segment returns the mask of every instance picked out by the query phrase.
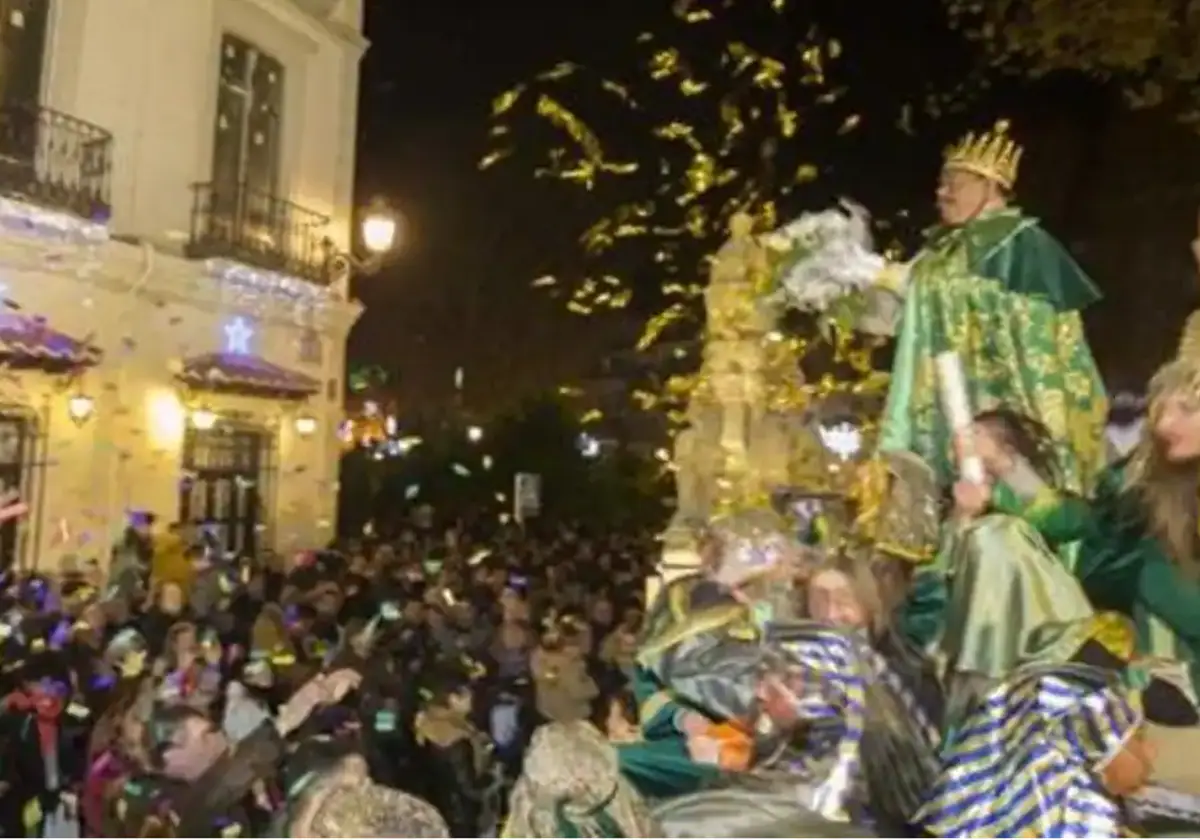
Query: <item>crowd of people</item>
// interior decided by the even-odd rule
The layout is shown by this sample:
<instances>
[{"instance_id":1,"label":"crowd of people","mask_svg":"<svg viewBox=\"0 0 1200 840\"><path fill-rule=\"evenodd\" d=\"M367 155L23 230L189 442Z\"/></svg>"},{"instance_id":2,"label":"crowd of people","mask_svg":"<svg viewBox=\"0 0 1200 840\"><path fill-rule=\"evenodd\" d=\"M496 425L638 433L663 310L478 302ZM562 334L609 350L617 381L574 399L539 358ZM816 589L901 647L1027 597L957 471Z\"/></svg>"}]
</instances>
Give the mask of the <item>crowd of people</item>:
<instances>
[{"instance_id":1,"label":"crowd of people","mask_svg":"<svg viewBox=\"0 0 1200 840\"><path fill-rule=\"evenodd\" d=\"M1145 416L1127 453L1105 462L1103 389L1083 336L1078 311L1099 293L1038 223L1008 205L1021 150L1000 130L967 138L948 152L938 195L943 224L908 266L884 266L861 242L864 225L840 212L807 222L777 261L791 295L807 305L850 288L857 314L900 325L891 389L875 445L851 465L842 453L804 472L811 486L770 487L731 434L703 516L672 528L669 566L654 535L613 534L536 521L529 527L428 523L289 558L228 556L209 534L138 517L105 565L64 562L53 576L10 571L0 607L0 831L4 836L587 837L1056 837L1189 836L1200 832L1200 670L1200 312L1189 318L1176 354L1148 383Z\"/></svg>"},{"instance_id":2,"label":"crowd of people","mask_svg":"<svg viewBox=\"0 0 1200 840\"><path fill-rule=\"evenodd\" d=\"M465 527L437 533L406 529L395 538L289 557L229 558L203 534L157 528L151 516L131 525L101 581L98 567L68 564L62 576L14 575L3 606L3 710L0 714L0 833L7 836L216 836L494 836L532 731L545 720L587 720L618 738L627 737L634 723L624 675L631 665L653 539L591 536L564 526L541 538L513 527L474 540ZM355 793L353 800L326 795L334 787Z\"/></svg>"}]
</instances>

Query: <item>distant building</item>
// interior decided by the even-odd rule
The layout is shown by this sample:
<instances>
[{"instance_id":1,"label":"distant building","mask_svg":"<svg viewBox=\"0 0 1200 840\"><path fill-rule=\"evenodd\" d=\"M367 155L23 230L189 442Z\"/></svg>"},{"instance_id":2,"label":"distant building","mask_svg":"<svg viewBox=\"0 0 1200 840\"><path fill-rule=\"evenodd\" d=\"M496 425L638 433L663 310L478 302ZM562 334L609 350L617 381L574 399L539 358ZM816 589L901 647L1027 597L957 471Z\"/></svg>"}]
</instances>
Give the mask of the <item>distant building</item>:
<instances>
[{"instance_id":1,"label":"distant building","mask_svg":"<svg viewBox=\"0 0 1200 840\"><path fill-rule=\"evenodd\" d=\"M0 562L51 568L66 551L104 551L103 539L79 546L81 537L116 533L129 509L152 511L162 520L206 524L229 551L312 546L333 535L345 340L361 309L347 298L345 278L331 271L331 254L349 247L359 63L367 44L361 33L363 0L3 0L0 16L0 256L8 308L0 317L0 358L17 373L0 390L0 480L4 493L28 502L30 513L0 525Z\"/></svg>"}]
</instances>

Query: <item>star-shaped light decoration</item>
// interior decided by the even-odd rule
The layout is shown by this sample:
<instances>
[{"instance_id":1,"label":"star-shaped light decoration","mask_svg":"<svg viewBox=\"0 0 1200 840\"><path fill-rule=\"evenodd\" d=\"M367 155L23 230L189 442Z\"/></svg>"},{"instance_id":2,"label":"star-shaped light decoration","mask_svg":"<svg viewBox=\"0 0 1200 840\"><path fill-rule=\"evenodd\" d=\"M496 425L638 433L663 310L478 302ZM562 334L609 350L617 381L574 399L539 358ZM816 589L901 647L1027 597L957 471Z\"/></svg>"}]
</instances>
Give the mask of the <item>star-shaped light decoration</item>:
<instances>
[{"instance_id":1,"label":"star-shaped light decoration","mask_svg":"<svg viewBox=\"0 0 1200 840\"><path fill-rule=\"evenodd\" d=\"M251 354L250 343L254 335L254 331L244 318L238 316L224 327L226 338L226 352L231 354L246 355Z\"/></svg>"}]
</instances>

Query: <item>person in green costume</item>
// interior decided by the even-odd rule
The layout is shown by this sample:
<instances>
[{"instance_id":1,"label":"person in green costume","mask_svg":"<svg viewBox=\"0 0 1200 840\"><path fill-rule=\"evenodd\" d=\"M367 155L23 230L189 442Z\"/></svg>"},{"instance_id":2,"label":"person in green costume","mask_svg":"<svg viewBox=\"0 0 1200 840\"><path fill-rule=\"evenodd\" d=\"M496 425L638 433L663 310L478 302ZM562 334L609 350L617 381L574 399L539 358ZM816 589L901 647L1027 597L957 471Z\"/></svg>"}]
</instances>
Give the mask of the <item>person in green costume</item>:
<instances>
[{"instance_id":1,"label":"person in green costume","mask_svg":"<svg viewBox=\"0 0 1200 840\"><path fill-rule=\"evenodd\" d=\"M861 466L852 494L859 513L850 528L850 550L870 559L873 575L880 583L881 608L888 618L886 632L874 632L875 645L927 709L927 716L949 735L980 698L1018 667L1030 663L1061 664L1076 658L1095 634L1095 613L1081 587L1033 526L1014 515L956 504L945 518L944 494L933 468L910 452L879 454ZM1027 453L1050 484L1057 487L1057 453L1041 425L1001 410L980 414L980 422L1000 427L1020 451ZM810 596L817 581L809 580Z\"/></svg>"},{"instance_id":2,"label":"person in green costume","mask_svg":"<svg viewBox=\"0 0 1200 840\"><path fill-rule=\"evenodd\" d=\"M740 670L752 657L735 655L734 647L758 645L759 629L766 621L794 617L798 605L790 582L801 555L801 546L791 536L789 523L769 509L751 508L716 517L701 540L702 570L667 582L647 611L641 634L632 687L639 706L640 741L616 745L623 771L648 798L666 798L702 789L720 775L724 761L718 755L697 760L696 745L706 743L716 724L747 715L753 705L756 675Z\"/></svg>"},{"instance_id":3,"label":"person in green costume","mask_svg":"<svg viewBox=\"0 0 1200 840\"><path fill-rule=\"evenodd\" d=\"M1200 311L1189 317L1177 357L1157 372L1149 388L1149 416L1142 439L1130 455L1112 464L1103 474L1090 498L1059 492L1044 483L985 426L977 426L973 435L978 453L995 485L977 488L993 507L1020 515L1036 527L1051 544L1079 541L1079 558L1074 571L1090 601L1099 609L1121 613L1133 622L1135 655L1158 663L1174 662L1186 664L1185 692L1195 705L1195 688L1200 672L1200 540L1197 493L1200 482Z\"/></svg>"},{"instance_id":4,"label":"person in green costume","mask_svg":"<svg viewBox=\"0 0 1200 840\"><path fill-rule=\"evenodd\" d=\"M1104 465L1103 425L1108 411L1104 388L1084 336L1080 312L1101 297L1097 289L1063 247L1036 220L1009 203L1023 152L1009 136L1007 123L998 124L994 132L968 136L947 151L937 193L941 223L930 231L923 247L908 264L888 266L866 296L877 307L890 299L897 342L890 386L880 432L880 450L914 452L933 467L943 487L955 480L952 429L939 400L935 358L943 352L956 351L964 365L971 404L981 410L1003 405L1043 422L1059 445L1066 490L1087 491Z\"/></svg>"}]
</instances>

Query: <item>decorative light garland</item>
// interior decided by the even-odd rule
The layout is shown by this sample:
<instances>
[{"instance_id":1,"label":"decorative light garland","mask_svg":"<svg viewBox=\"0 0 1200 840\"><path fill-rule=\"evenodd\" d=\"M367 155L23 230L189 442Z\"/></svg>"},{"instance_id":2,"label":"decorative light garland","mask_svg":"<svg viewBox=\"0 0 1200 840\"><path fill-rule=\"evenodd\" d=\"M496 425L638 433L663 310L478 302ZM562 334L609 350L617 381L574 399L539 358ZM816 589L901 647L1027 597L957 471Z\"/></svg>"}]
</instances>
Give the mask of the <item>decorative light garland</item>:
<instances>
[{"instance_id":1,"label":"decorative light garland","mask_svg":"<svg viewBox=\"0 0 1200 840\"><path fill-rule=\"evenodd\" d=\"M9 198L0 198L0 227L14 232L32 234L43 237L92 245L104 243L110 239L110 232L106 222L97 222L65 212L41 207L22 201Z\"/></svg>"},{"instance_id":2,"label":"decorative light garland","mask_svg":"<svg viewBox=\"0 0 1200 840\"><path fill-rule=\"evenodd\" d=\"M226 259L213 258L206 261L206 269L209 275L227 284L239 287L246 292L276 294L302 303L317 304L341 301L341 296L337 289L287 274L253 267Z\"/></svg>"}]
</instances>

